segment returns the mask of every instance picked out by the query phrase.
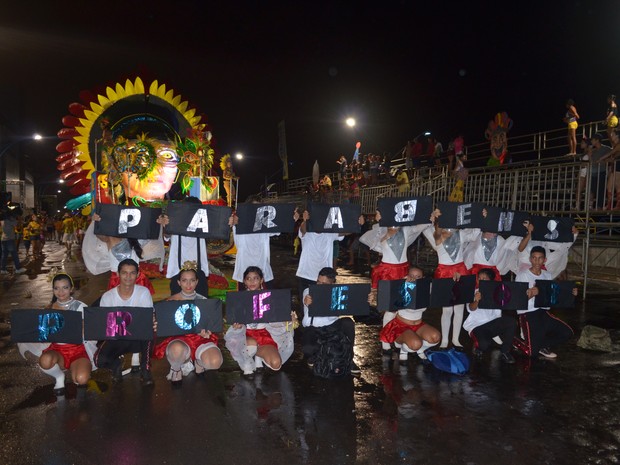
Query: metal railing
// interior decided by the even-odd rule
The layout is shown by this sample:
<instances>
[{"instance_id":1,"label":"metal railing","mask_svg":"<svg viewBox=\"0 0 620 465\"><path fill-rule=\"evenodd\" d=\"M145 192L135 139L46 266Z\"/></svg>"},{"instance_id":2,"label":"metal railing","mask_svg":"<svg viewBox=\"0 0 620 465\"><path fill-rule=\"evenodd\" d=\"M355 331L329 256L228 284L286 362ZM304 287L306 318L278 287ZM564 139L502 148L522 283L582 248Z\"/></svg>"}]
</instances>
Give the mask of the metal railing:
<instances>
[{"instance_id":1,"label":"metal railing","mask_svg":"<svg viewBox=\"0 0 620 465\"><path fill-rule=\"evenodd\" d=\"M489 142L467 146L468 165L480 165L470 169L464 185L464 197L466 201L479 202L512 210L526 211L535 214L555 216L571 216L579 230L583 233L581 243L573 248L575 257L580 259L584 280L584 296L587 289L590 266L595 263L604 272L620 278L620 265L614 267L609 265L620 261L620 193L617 198L614 191L620 192L620 186L614 186L608 191L606 184L609 174L593 175L591 163L579 161L578 156L566 156L567 148L566 128L509 138L509 147L511 163L497 167L481 166L489 154ZM432 196L435 201L447 200L457 181L445 166L410 170L409 185L404 189L391 182L359 189L359 194L339 191L338 172L329 173L334 189L321 199L333 202L349 201L360 205L364 214L375 213L378 198L401 196ZM277 200L273 197L269 200L294 202L301 205L310 199L306 192L308 185L312 183L311 176L282 182L278 186ZM581 125L578 131L578 139L585 135L589 137L598 132L606 135L606 128L601 121ZM404 168L404 158L392 160L392 170ZM616 172L612 163L604 164L603 173Z\"/></svg>"}]
</instances>

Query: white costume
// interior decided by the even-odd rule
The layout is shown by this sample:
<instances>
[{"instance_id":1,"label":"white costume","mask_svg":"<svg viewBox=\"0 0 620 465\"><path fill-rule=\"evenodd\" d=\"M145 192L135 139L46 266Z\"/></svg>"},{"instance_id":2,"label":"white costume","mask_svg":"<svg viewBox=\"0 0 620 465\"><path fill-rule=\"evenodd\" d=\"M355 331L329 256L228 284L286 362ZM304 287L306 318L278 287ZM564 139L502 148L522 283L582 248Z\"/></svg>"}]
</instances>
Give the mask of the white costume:
<instances>
[{"instance_id":1,"label":"white costume","mask_svg":"<svg viewBox=\"0 0 620 465\"><path fill-rule=\"evenodd\" d=\"M273 272L270 263L270 237L279 235L280 233L236 234L236 226L233 226L233 232L234 242L237 248L237 252L233 274L233 279L238 282L243 282L243 272L250 266L257 266L263 271L264 277L264 281L270 281L274 279Z\"/></svg>"},{"instance_id":2,"label":"white costume","mask_svg":"<svg viewBox=\"0 0 620 465\"><path fill-rule=\"evenodd\" d=\"M321 269L327 267L333 267L333 242L337 240L340 241L345 237L335 233L321 233L307 232L303 235L300 229L299 235L302 245L302 250L296 276L315 282Z\"/></svg>"}]
</instances>

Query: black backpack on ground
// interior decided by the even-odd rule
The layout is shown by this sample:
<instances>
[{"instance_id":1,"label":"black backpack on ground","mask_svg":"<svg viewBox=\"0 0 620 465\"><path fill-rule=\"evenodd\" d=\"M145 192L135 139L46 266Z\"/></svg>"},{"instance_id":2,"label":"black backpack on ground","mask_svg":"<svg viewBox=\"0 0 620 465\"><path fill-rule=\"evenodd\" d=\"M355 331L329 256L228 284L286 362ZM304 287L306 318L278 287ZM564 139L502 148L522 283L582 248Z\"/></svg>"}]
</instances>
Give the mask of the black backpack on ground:
<instances>
[{"instance_id":1,"label":"black backpack on ground","mask_svg":"<svg viewBox=\"0 0 620 465\"><path fill-rule=\"evenodd\" d=\"M316 376L330 379L339 378L350 375L351 371L351 363L353 355L353 345L349 339L340 328L339 324L333 324L328 326L316 328L318 335L317 345L319 345L319 349L315 356L313 371Z\"/></svg>"}]
</instances>

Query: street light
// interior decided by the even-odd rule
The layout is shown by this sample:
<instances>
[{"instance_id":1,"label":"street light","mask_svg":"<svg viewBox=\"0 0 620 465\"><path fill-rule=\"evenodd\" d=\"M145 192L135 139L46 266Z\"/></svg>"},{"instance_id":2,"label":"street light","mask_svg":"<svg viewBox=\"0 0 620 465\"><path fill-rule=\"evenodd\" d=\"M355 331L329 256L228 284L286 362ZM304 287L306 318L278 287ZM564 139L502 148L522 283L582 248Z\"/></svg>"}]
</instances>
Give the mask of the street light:
<instances>
[{"instance_id":1,"label":"street light","mask_svg":"<svg viewBox=\"0 0 620 465\"><path fill-rule=\"evenodd\" d=\"M0 152L0 158L11 148L21 142L29 140L34 140L39 141L43 139L42 135L37 134L33 134L35 135L23 137L19 137L6 145Z\"/></svg>"},{"instance_id":2,"label":"street light","mask_svg":"<svg viewBox=\"0 0 620 465\"><path fill-rule=\"evenodd\" d=\"M241 153L236 153L235 158L238 160L242 160L244 157L245 156Z\"/></svg>"},{"instance_id":3,"label":"street light","mask_svg":"<svg viewBox=\"0 0 620 465\"><path fill-rule=\"evenodd\" d=\"M350 117L345 120L346 125L350 127L351 128L355 127L356 123L356 121L354 118Z\"/></svg>"}]
</instances>

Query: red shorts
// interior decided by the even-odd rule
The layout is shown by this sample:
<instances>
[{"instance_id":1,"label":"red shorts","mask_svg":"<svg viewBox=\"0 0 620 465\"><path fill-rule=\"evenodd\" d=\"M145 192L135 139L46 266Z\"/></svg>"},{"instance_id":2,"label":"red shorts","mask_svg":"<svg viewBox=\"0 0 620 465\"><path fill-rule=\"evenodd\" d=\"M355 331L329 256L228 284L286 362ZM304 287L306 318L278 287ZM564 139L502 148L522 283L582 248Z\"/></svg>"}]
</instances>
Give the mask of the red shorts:
<instances>
[{"instance_id":1,"label":"red shorts","mask_svg":"<svg viewBox=\"0 0 620 465\"><path fill-rule=\"evenodd\" d=\"M165 357L166 353L166 349L169 343L175 340L180 340L189 346L191 358L195 360L195 355L196 351L200 346L211 342L217 345L218 341L218 336L212 333L209 338L204 338L198 334L188 334L168 337L154 347L153 357L159 359Z\"/></svg>"},{"instance_id":2,"label":"red shorts","mask_svg":"<svg viewBox=\"0 0 620 465\"><path fill-rule=\"evenodd\" d=\"M490 265L477 264L473 264L472 268L470 269L468 274L476 275L476 278L480 270L485 269L485 268L492 269L495 273L495 281L501 281L501 276L498 269L494 266Z\"/></svg>"},{"instance_id":3,"label":"red shorts","mask_svg":"<svg viewBox=\"0 0 620 465\"><path fill-rule=\"evenodd\" d=\"M460 275L468 275L470 274L463 262L452 265L447 265L439 264L436 269L434 274L434 278L452 278L457 271Z\"/></svg>"},{"instance_id":4,"label":"red shorts","mask_svg":"<svg viewBox=\"0 0 620 465\"><path fill-rule=\"evenodd\" d=\"M151 295L155 295L155 291L148 277L141 271L139 271L136 282L136 284L141 285L149 289ZM110 277L108 285L108 290L118 286L120 283L120 279L116 271L112 271Z\"/></svg>"},{"instance_id":5,"label":"red shorts","mask_svg":"<svg viewBox=\"0 0 620 465\"><path fill-rule=\"evenodd\" d=\"M265 345L271 345L277 347L277 343L273 339L270 334L266 329L260 329L256 330L246 329L246 337L250 337L256 340L258 346Z\"/></svg>"},{"instance_id":6,"label":"red shorts","mask_svg":"<svg viewBox=\"0 0 620 465\"><path fill-rule=\"evenodd\" d=\"M85 349L83 344L65 344L51 343L49 347L44 350L43 349L43 353L50 351L54 351L60 354L63 358L65 368L68 369L73 362L78 359L83 358L89 359L88 355Z\"/></svg>"},{"instance_id":7,"label":"red shorts","mask_svg":"<svg viewBox=\"0 0 620 465\"><path fill-rule=\"evenodd\" d=\"M407 330L415 332L420 328L426 324L423 322L418 323L420 324L412 325L408 324L396 317L383 327L380 333L380 341L388 343L392 343L401 335Z\"/></svg>"},{"instance_id":8,"label":"red shorts","mask_svg":"<svg viewBox=\"0 0 620 465\"><path fill-rule=\"evenodd\" d=\"M380 264L373 268L371 277L372 281L372 289L377 289L379 280L397 280L405 278L409 271L409 263L405 262L400 264L390 264L382 262Z\"/></svg>"}]
</instances>

